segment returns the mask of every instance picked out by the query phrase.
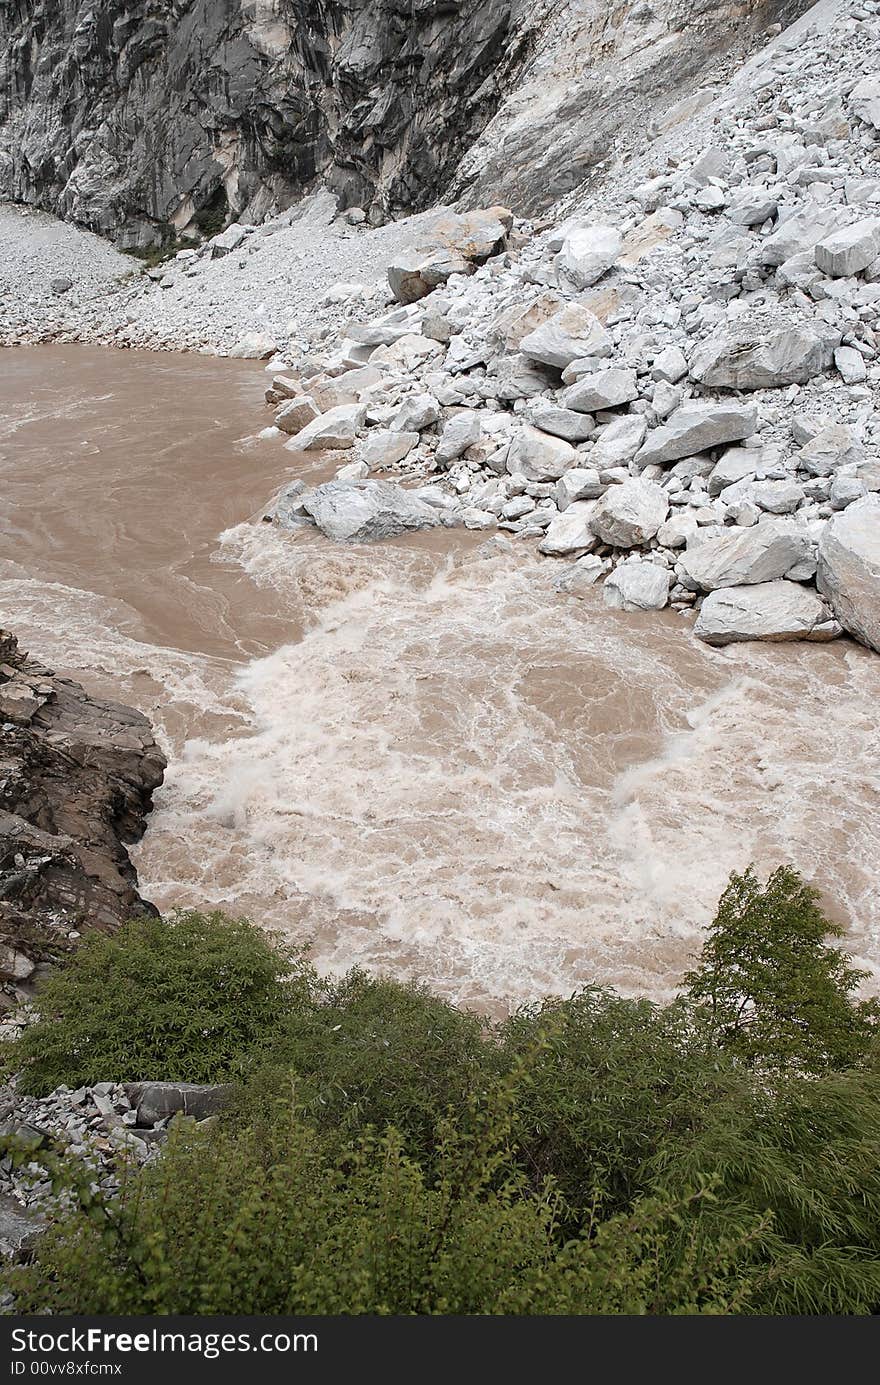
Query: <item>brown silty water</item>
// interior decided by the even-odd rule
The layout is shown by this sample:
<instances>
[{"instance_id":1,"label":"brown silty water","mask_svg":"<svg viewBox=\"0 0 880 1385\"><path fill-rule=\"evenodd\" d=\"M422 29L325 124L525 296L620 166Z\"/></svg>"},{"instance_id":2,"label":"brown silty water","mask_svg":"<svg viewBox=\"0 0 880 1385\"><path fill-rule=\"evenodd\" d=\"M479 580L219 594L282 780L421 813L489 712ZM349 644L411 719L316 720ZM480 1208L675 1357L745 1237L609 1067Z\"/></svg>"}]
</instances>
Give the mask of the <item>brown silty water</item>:
<instances>
[{"instance_id":1,"label":"brown silty water","mask_svg":"<svg viewBox=\"0 0 880 1385\"><path fill-rule=\"evenodd\" d=\"M850 950L880 979L878 702L880 659L850 642L708 649L692 638L689 622L672 613L639 617L605 610L599 590L582 601L552 591L559 564L537 558L531 547L450 530L372 546L341 548L308 531L288 535L261 521L266 500L292 475L324 478L329 469L260 438L265 372L253 363L57 347L3 353L0 359L0 616L38 656L150 714L170 755L170 769L136 860L143 891L159 905L220 906L311 942L318 965L337 972L355 963L424 981L453 998L497 1011L520 1000L597 981L661 998L672 994L731 869L792 862L826 891L848 928Z\"/></svg>"}]
</instances>

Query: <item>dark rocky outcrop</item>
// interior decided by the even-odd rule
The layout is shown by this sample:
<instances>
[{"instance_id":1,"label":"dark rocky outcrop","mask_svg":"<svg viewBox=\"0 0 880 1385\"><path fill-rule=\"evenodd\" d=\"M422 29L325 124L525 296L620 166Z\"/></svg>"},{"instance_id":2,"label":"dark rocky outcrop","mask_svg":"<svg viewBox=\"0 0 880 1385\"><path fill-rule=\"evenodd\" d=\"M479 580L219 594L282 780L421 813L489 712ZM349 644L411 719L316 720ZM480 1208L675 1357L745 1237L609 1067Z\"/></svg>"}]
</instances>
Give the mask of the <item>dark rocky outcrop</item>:
<instances>
[{"instance_id":1,"label":"dark rocky outcrop","mask_svg":"<svg viewBox=\"0 0 880 1385\"><path fill-rule=\"evenodd\" d=\"M174 228L216 231L234 216L253 216L289 205L320 178L338 195L343 206L374 203L378 215L434 203L458 159L490 118L504 89L504 76L528 50L535 30L536 7L529 7L529 23L513 22L520 0L169 0L8 0L0 9L0 195L31 203L133 246L151 244Z\"/></svg>"},{"instance_id":2,"label":"dark rocky outcrop","mask_svg":"<svg viewBox=\"0 0 880 1385\"><path fill-rule=\"evenodd\" d=\"M149 907L138 894L136 874L125 847L142 836L154 789L162 782L166 763L145 717L129 708L89 696L79 684L50 672L19 651L15 638L0 629L0 981L9 992L26 990L43 964L71 946L70 933L88 929L111 930L132 914Z\"/></svg>"}]
</instances>

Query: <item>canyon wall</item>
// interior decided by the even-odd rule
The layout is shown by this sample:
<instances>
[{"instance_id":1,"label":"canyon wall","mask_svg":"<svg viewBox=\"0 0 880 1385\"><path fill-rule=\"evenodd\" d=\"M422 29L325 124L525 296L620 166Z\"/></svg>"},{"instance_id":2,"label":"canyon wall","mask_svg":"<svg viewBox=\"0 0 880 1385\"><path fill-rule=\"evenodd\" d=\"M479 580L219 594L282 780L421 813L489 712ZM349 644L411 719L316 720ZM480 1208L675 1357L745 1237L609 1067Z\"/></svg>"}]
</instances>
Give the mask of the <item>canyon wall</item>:
<instances>
[{"instance_id":1,"label":"canyon wall","mask_svg":"<svg viewBox=\"0 0 880 1385\"><path fill-rule=\"evenodd\" d=\"M364 205L375 222L457 196L472 205L505 197L520 214L539 211L582 182L612 149L622 129L643 133L651 115L718 74L726 58L740 56L768 24L806 8L800 0L659 0L610 4L590 0L326 0L8 0L0 9L0 196L46 209L132 247L154 244L175 233L215 232L232 219L258 219L293 202L321 182L338 194L341 206Z\"/></svg>"}]
</instances>

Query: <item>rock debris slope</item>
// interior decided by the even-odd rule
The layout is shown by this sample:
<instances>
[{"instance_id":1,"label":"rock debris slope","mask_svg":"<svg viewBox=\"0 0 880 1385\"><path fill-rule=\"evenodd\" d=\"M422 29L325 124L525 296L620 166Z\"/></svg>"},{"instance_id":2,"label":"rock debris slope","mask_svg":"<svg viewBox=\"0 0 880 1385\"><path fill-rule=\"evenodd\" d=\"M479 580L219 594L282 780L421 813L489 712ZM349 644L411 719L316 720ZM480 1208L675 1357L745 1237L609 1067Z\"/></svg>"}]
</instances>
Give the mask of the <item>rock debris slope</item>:
<instances>
[{"instance_id":1,"label":"rock debris slope","mask_svg":"<svg viewBox=\"0 0 880 1385\"><path fill-rule=\"evenodd\" d=\"M12 636L0 630L0 988L0 1006L27 991L40 965L70 947L84 925L106 931L146 907L137 892L135 872L124 847L142 836L154 789L162 782L165 762L145 717L129 708L90 697L77 683L61 677L22 654Z\"/></svg>"},{"instance_id":2,"label":"rock debris slope","mask_svg":"<svg viewBox=\"0 0 880 1385\"><path fill-rule=\"evenodd\" d=\"M744 639L831 639L844 630L880 650L880 414L876 411L880 304L880 6L868 0L802 23L767 48L708 110L580 201L570 202L553 228L529 238L496 208L478 214L505 223L505 244L480 247L467 265L442 273L444 249L422 254L433 289L411 302L398 264L389 266L388 283L401 303L373 322L354 321L331 349L290 350L266 397L284 413L291 398L333 399L336 425L345 415L351 428L339 481L363 507L372 470L395 471L419 482L417 500L472 528L503 531L573 565L563 575L563 588L578 594L603 577L607 603L627 609L701 609L695 633L715 644ZM275 517L288 527L321 520L320 510L297 482L282 495ZM285 442L293 452L320 425Z\"/></svg>"}]
</instances>

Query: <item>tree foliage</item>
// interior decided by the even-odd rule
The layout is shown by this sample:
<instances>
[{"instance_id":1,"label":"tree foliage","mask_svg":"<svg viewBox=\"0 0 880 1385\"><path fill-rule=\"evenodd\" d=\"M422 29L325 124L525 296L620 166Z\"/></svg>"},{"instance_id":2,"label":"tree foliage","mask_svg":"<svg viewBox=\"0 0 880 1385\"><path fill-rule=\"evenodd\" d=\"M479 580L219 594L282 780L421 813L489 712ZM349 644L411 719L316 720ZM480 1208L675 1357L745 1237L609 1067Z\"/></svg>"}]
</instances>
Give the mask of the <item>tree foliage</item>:
<instances>
[{"instance_id":1,"label":"tree foliage","mask_svg":"<svg viewBox=\"0 0 880 1385\"><path fill-rule=\"evenodd\" d=\"M245 1057L276 1041L283 1023L308 991L310 968L245 920L231 920L218 913L189 912L165 918L140 918L128 923L113 936L90 934L66 965L41 984L38 995L40 1016L15 1046L14 1061L21 1066L20 1088L41 1095L60 1085L75 1087L102 1081L153 1080L220 1082L240 1072Z\"/></svg>"},{"instance_id":2,"label":"tree foliage","mask_svg":"<svg viewBox=\"0 0 880 1385\"><path fill-rule=\"evenodd\" d=\"M118 1196L104 1198L75 1164L41 1150L70 1210L42 1239L35 1262L6 1272L18 1311L39 1313L870 1314L880 1307L880 1078L876 1063L877 1007L856 997L860 974L835 944L841 932L823 916L814 892L791 870L779 870L762 886L752 870L731 878L684 996L663 1007L594 987L522 1009L494 1027L420 989L354 971L339 981L321 979L308 964L243 923L197 914L133 923L113 939L94 939L39 993L42 1017L20 1042L18 1055L30 1090L126 1076L206 1081L239 1076L239 1097L226 1119L205 1129L178 1118L162 1156L143 1170L125 1172Z\"/></svg>"},{"instance_id":3,"label":"tree foliage","mask_svg":"<svg viewBox=\"0 0 880 1385\"><path fill-rule=\"evenodd\" d=\"M855 1001L855 991L868 974L854 968L848 955L825 940L841 938L844 930L827 918L819 906L819 894L788 866L776 869L763 888L751 866L741 875L733 874L722 896L697 968L684 978L690 998L705 1008L719 1044L747 1063L775 1067L794 1066L809 1072L846 1068L864 1060L871 1052L879 1030L880 1009L875 1001Z\"/></svg>"}]
</instances>

